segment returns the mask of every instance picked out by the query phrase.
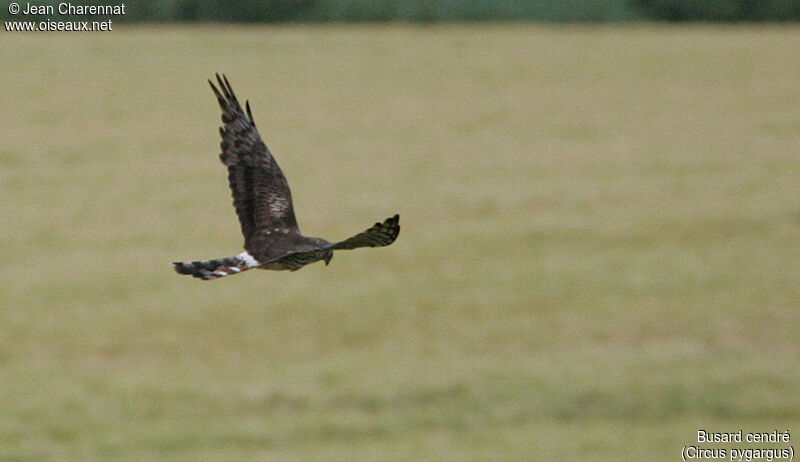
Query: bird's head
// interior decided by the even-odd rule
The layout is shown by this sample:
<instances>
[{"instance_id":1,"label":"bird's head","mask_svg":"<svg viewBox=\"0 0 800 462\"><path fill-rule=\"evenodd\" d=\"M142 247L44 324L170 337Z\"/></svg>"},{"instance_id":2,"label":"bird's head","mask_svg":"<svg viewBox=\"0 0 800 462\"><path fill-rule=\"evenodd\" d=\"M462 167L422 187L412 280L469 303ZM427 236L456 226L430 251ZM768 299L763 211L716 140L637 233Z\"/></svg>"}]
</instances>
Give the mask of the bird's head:
<instances>
[{"instance_id":1,"label":"bird's head","mask_svg":"<svg viewBox=\"0 0 800 462\"><path fill-rule=\"evenodd\" d=\"M333 251L329 251L325 253L324 260L326 266L329 265L329 264L333 257Z\"/></svg>"}]
</instances>

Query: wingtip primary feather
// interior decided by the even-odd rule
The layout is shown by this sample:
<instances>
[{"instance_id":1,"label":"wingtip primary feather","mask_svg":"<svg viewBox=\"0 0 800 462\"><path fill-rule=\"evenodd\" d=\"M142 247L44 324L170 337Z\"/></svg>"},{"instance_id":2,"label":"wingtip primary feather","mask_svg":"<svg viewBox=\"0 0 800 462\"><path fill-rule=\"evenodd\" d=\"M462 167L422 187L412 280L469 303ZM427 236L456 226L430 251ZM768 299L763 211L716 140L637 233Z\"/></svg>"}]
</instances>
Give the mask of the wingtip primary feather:
<instances>
[{"instance_id":1,"label":"wingtip primary feather","mask_svg":"<svg viewBox=\"0 0 800 462\"><path fill-rule=\"evenodd\" d=\"M220 73L216 73L215 75L223 95L228 99L232 99L232 98L228 89L219 74Z\"/></svg>"},{"instance_id":2,"label":"wingtip primary feather","mask_svg":"<svg viewBox=\"0 0 800 462\"><path fill-rule=\"evenodd\" d=\"M223 108L225 107L225 99L218 89L217 88L209 78L208 80L209 84L218 101L219 105Z\"/></svg>"},{"instance_id":3,"label":"wingtip primary feather","mask_svg":"<svg viewBox=\"0 0 800 462\"><path fill-rule=\"evenodd\" d=\"M249 103L249 100L246 100L246 111L249 119L252 124L255 125L253 117L251 111Z\"/></svg>"},{"instance_id":4,"label":"wingtip primary feather","mask_svg":"<svg viewBox=\"0 0 800 462\"><path fill-rule=\"evenodd\" d=\"M232 97L235 99L235 95L229 82L225 74L223 72L222 76L225 83Z\"/></svg>"}]
</instances>

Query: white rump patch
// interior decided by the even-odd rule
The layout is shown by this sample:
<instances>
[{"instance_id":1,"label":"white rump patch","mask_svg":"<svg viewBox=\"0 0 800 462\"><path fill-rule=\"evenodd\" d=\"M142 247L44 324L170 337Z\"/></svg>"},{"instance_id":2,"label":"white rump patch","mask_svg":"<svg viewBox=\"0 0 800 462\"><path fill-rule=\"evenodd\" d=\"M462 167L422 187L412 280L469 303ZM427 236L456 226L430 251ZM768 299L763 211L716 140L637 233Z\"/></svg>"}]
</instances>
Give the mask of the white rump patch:
<instances>
[{"instance_id":1,"label":"white rump patch","mask_svg":"<svg viewBox=\"0 0 800 462\"><path fill-rule=\"evenodd\" d=\"M260 266L260 264L252 255L245 251L235 256L246 264L248 268L252 268Z\"/></svg>"},{"instance_id":2,"label":"white rump patch","mask_svg":"<svg viewBox=\"0 0 800 462\"><path fill-rule=\"evenodd\" d=\"M229 274L223 271L215 271L213 274L220 276L226 276Z\"/></svg>"}]
</instances>

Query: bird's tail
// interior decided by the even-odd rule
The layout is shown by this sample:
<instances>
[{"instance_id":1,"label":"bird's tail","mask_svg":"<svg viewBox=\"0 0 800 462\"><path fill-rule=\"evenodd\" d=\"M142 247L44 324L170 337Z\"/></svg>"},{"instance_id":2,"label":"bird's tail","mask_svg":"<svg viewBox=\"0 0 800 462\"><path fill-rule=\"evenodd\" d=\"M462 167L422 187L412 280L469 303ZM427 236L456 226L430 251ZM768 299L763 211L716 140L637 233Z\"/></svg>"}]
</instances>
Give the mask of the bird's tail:
<instances>
[{"instance_id":1,"label":"bird's tail","mask_svg":"<svg viewBox=\"0 0 800 462\"><path fill-rule=\"evenodd\" d=\"M175 271L180 274L188 275L205 280L211 280L230 275L236 274L256 267L260 265L249 253L244 252L238 255L230 257L211 260L184 262L173 262L172 264Z\"/></svg>"}]
</instances>

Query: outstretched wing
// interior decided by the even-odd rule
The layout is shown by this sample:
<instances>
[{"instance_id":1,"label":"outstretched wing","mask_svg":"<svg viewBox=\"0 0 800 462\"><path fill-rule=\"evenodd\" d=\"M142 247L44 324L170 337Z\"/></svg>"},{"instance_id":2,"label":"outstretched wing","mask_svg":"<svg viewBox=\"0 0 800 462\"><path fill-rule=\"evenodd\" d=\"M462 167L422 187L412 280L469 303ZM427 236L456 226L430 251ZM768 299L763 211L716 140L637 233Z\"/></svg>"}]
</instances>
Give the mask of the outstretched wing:
<instances>
[{"instance_id":1,"label":"outstretched wing","mask_svg":"<svg viewBox=\"0 0 800 462\"><path fill-rule=\"evenodd\" d=\"M374 247L387 246L394 242L398 235L400 230L399 221L399 214L389 218L382 223L377 223L365 231L349 238L334 244L329 248L333 250L342 250L353 249L361 247Z\"/></svg>"},{"instance_id":2,"label":"outstretched wing","mask_svg":"<svg viewBox=\"0 0 800 462\"><path fill-rule=\"evenodd\" d=\"M299 231L293 208L290 189L286 179L274 158L261 138L255 125L248 102L246 102L246 116L226 77L215 75L220 89L208 80L222 110L222 121L224 126L219 128L222 139L220 159L228 168L228 177L234 204L245 240L245 249L253 236L260 231L280 229Z\"/></svg>"}]
</instances>

